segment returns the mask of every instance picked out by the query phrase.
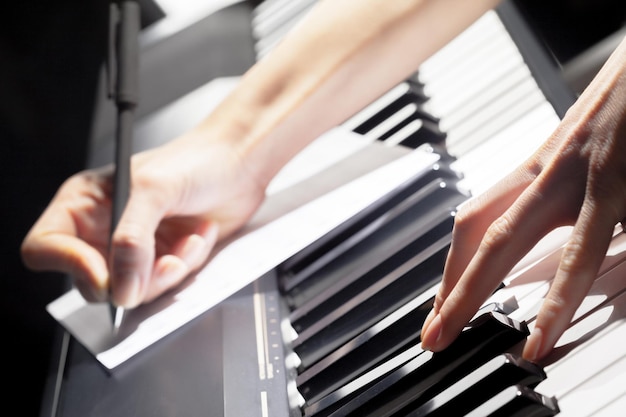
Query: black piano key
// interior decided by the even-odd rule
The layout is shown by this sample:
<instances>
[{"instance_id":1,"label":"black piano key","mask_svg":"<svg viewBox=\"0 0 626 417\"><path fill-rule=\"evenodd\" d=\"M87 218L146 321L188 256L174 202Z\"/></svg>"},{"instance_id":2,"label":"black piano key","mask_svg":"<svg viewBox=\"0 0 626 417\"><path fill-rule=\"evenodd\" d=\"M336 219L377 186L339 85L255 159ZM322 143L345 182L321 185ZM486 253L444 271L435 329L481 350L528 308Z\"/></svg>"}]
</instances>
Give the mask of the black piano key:
<instances>
[{"instance_id":1,"label":"black piano key","mask_svg":"<svg viewBox=\"0 0 626 417\"><path fill-rule=\"evenodd\" d=\"M415 121L419 121L422 127L415 133L422 131L422 136L424 140L422 143L439 143L445 138L445 134L440 130L437 122L424 117L422 112L417 107L409 107L404 109L407 113L407 117L390 128L375 139L384 141L398 132L409 124Z\"/></svg>"},{"instance_id":2,"label":"black piano key","mask_svg":"<svg viewBox=\"0 0 626 417\"><path fill-rule=\"evenodd\" d=\"M283 295L291 309L297 309L338 282L358 278L381 262L380 257L384 259L399 250L414 239L430 229L430 224L443 212L449 212L467 198L460 190L437 179L427 185L381 217L376 225L376 230L354 244L343 248L344 252L324 265L305 279L300 282Z\"/></svg>"},{"instance_id":3,"label":"black piano key","mask_svg":"<svg viewBox=\"0 0 626 417\"><path fill-rule=\"evenodd\" d=\"M371 327L361 333L296 377L297 388L307 403L313 403L368 371L380 363L418 343L422 326L427 315L432 308L438 284L430 288Z\"/></svg>"},{"instance_id":4,"label":"black piano key","mask_svg":"<svg viewBox=\"0 0 626 417\"><path fill-rule=\"evenodd\" d=\"M527 337L528 330L525 324L517 322L500 313L491 312L473 320L452 344L446 350L436 353L425 351L408 362L377 381L368 380L368 374L354 381L349 391L345 386L305 409L305 415L321 417L326 416L374 416L378 417L394 415L398 411L405 410L407 406L416 407L424 403L455 382L497 355L501 354Z\"/></svg>"},{"instance_id":5,"label":"black piano key","mask_svg":"<svg viewBox=\"0 0 626 417\"><path fill-rule=\"evenodd\" d=\"M397 188L339 226L286 261L278 267L279 281L282 291L287 292L323 266L375 231L384 223L381 218L403 201L407 199L427 185L439 178L451 184L455 183L459 178L458 174L451 170L448 165L438 163L433 165L432 169L408 181Z\"/></svg>"},{"instance_id":6,"label":"black piano key","mask_svg":"<svg viewBox=\"0 0 626 417\"><path fill-rule=\"evenodd\" d=\"M419 343L401 352L352 381L315 402L304 403L303 410L304 417L326 417L338 409L338 408L375 383L408 363L415 360L422 355L429 355L430 353L422 349ZM429 361L427 357L424 362Z\"/></svg>"},{"instance_id":7,"label":"black piano key","mask_svg":"<svg viewBox=\"0 0 626 417\"><path fill-rule=\"evenodd\" d=\"M382 320L358 335L296 377L297 388L307 403L312 403L356 378L377 365L420 341L421 329L426 316L432 308L438 285L435 285L389 315ZM481 308L478 315L485 314L492 311L509 314L517 308L517 304L513 299L504 303L490 303Z\"/></svg>"},{"instance_id":8,"label":"black piano key","mask_svg":"<svg viewBox=\"0 0 626 417\"><path fill-rule=\"evenodd\" d=\"M494 397L505 387L512 385L535 386L540 382L545 379L546 375L542 368L535 364L508 353L505 353L494 358L454 384L418 408L406 415L406 417L446 417L452 415L464 415Z\"/></svg>"},{"instance_id":9,"label":"black piano key","mask_svg":"<svg viewBox=\"0 0 626 417\"><path fill-rule=\"evenodd\" d=\"M446 138L446 134L440 130L438 125L427 121L423 121L419 129L400 142L400 145L415 149L424 144L429 143L435 145L439 145L444 144Z\"/></svg>"},{"instance_id":10,"label":"black piano key","mask_svg":"<svg viewBox=\"0 0 626 417\"><path fill-rule=\"evenodd\" d=\"M293 349L301 360L301 368L306 369L362 331L366 329L428 288L440 281L449 246L449 236L431 245L432 255L422 262L418 259L415 265L409 262L381 279L378 283L367 290L347 301L345 305L326 316L324 320L319 321L300 334L293 344Z\"/></svg>"},{"instance_id":11,"label":"black piano key","mask_svg":"<svg viewBox=\"0 0 626 417\"><path fill-rule=\"evenodd\" d=\"M290 319L291 325L296 331L300 332L321 320L332 311L344 305L346 301L375 284L380 279L391 272L399 266L422 253L435 242L451 234L453 225L453 213L442 212L425 227L424 233L420 235L419 231L415 231L416 239L401 248L395 247L396 242L392 235L394 245L388 249L382 247L383 251L380 255L370 247L366 247L362 252L362 257L378 256L374 263L365 263L369 269L364 273L360 275L361 268L354 268L353 273L343 275L338 280L334 279L332 285L292 312ZM364 263L362 259L356 258L355 262ZM426 227L432 227L429 231Z\"/></svg>"},{"instance_id":12,"label":"black piano key","mask_svg":"<svg viewBox=\"0 0 626 417\"><path fill-rule=\"evenodd\" d=\"M402 94L388 105L380 110L368 119L352 130L357 133L365 135L390 117L404 107L410 104L414 104L418 105L418 111L421 118L425 120L429 120L436 124L440 121L430 113L423 111L418 104L424 103L428 99L423 90L423 85L413 81L406 81L402 84L405 88Z\"/></svg>"},{"instance_id":13,"label":"black piano key","mask_svg":"<svg viewBox=\"0 0 626 417\"><path fill-rule=\"evenodd\" d=\"M519 306L515 297L512 297L503 302L494 302L483 305L476 313L474 316L474 318L489 312L496 311L508 315L519 308ZM501 289L505 287L503 283L500 283L498 287L494 292L494 293Z\"/></svg>"},{"instance_id":14,"label":"black piano key","mask_svg":"<svg viewBox=\"0 0 626 417\"><path fill-rule=\"evenodd\" d=\"M555 398L543 396L527 386L519 385L514 385L503 390L491 399L481 405L465 415L465 417L548 417L553 416L559 413L558 405Z\"/></svg>"}]
</instances>

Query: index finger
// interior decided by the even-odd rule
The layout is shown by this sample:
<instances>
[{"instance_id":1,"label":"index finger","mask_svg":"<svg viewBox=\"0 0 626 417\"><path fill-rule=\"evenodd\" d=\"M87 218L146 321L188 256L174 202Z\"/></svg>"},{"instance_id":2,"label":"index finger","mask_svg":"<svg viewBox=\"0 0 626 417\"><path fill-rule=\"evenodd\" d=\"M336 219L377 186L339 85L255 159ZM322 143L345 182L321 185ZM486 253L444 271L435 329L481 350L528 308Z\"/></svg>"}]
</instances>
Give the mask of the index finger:
<instances>
[{"instance_id":1,"label":"index finger","mask_svg":"<svg viewBox=\"0 0 626 417\"><path fill-rule=\"evenodd\" d=\"M72 277L77 288L86 300L92 302L102 302L108 298L108 270L105 259L100 252L80 239L61 233L51 233L40 235L34 233L25 240L21 250L23 261L30 269L40 271L54 271L67 274Z\"/></svg>"},{"instance_id":2,"label":"index finger","mask_svg":"<svg viewBox=\"0 0 626 417\"><path fill-rule=\"evenodd\" d=\"M442 282L435 299L433 309L425 321L422 334L423 339L431 322L460 279L479 247L485 233L491 224L507 210L515 201L532 180L532 176L520 168L500 181L488 191L466 202L460 209L455 218L451 247L446 260Z\"/></svg>"},{"instance_id":3,"label":"index finger","mask_svg":"<svg viewBox=\"0 0 626 417\"><path fill-rule=\"evenodd\" d=\"M93 187L92 179L81 176L77 176L66 181L24 239L21 248L21 254L24 264L30 269L40 271L56 271L71 275L82 294L89 301L103 301L107 299L108 271L103 254L106 247L106 233L108 213L97 203L101 200L97 187ZM105 236L100 240L98 236Z\"/></svg>"},{"instance_id":4,"label":"index finger","mask_svg":"<svg viewBox=\"0 0 626 417\"><path fill-rule=\"evenodd\" d=\"M454 286L442 300L439 309L435 311L423 333L422 345L436 351L444 348L450 344L477 310L520 259L550 230L563 224L564 220L570 217L571 205L570 192L563 192L549 199L544 194L548 188L544 188L542 192L537 185L530 185L509 208L488 227L476 252Z\"/></svg>"},{"instance_id":5,"label":"index finger","mask_svg":"<svg viewBox=\"0 0 626 417\"><path fill-rule=\"evenodd\" d=\"M124 307L135 307L143 301L148 288L155 258L155 235L157 228L163 217L166 208L160 198L148 191L139 190L132 192L124 211L112 237L109 258L110 265L112 298L115 304Z\"/></svg>"}]
</instances>

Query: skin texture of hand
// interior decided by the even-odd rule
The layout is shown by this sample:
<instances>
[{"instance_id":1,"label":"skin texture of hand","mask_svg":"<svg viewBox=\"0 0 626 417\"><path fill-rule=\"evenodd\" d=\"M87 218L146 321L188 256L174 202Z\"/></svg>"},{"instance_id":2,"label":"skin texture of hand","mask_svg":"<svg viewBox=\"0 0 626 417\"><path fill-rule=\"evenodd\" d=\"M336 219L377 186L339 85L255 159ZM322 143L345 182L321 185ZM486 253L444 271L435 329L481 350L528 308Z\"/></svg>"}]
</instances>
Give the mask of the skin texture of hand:
<instances>
[{"instance_id":1,"label":"skin texture of hand","mask_svg":"<svg viewBox=\"0 0 626 417\"><path fill-rule=\"evenodd\" d=\"M565 248L553 282L536 320L533 331L524 348L523 356L536 362L549 353L565 330L596 277L609 245L615 225L626 217L626 53L624 40L595 79L568 112L555 132L531 158L487 192L462 206L456 218L451 249L446 263L443 280L432 310L422 330L422 346L437 351L449 345L484 301L519 260L548 232L559 226L574 225L573 232Z\"/></svg>"},{"instance_id":2,"label":"skin texture of hand","mask_svg":"<svg viewBox=\"0 0 626 417\"><path fill-rule=\"evenodd\" d=\"M109 299L109 278L112 286L112 299L115 304L130 307L149 301L176 285L205 262L217 239L225 237L241 227L251 217L263 200L265 187L248 175L239 155L223 142L210 142L198 132L191 133L162 147L135 155L132 161L132 182L130 199L112 239L112 244L109 252L112 172L110 167L80 173L67 180L24 240L22 254L25 264L34 270L54 270L70 274L81 293L88 301L104 301Z\"/></svg>"}]
</instances>

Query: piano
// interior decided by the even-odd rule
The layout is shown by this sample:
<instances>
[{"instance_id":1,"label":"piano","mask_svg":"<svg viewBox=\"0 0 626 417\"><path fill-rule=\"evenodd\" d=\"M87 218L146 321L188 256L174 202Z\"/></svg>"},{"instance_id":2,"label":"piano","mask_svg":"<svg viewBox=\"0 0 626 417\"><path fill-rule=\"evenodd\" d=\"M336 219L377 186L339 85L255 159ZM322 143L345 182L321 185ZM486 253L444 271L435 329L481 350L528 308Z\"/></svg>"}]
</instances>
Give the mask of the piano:
<instances>
[{"instance_id":1,"label":"piano","mask_svg":"<svg viewBox=\"0 0 626 417\"><path fill-rule=\"evenodd\" d=\"M417 69L416 73L346 121L341 127L360 136L375 153L398 157L414 151L438 155L425 172L416 175L237 293L114 370L107 371L70 335L60 330L56 365L51 374L42 416L270 416L274 417L319 416L619 416L626 410L626 294L626 235L618 228L596 282L552 354L539 365L520 359L520 347L532 326L539 304L549 287L568 228L559 229L542 241L510 274L449 349L435 354L421 350L419 335L422 322L432 305L450 240L455 208L486 188L531 153L554 128L575 97L550 53L536 36L515 3L506 0L496 11L490 12ZM251 23L255 57L262 58L313 5L315 0L268 0L252 6Z\"/></svg>"}]
</instances>

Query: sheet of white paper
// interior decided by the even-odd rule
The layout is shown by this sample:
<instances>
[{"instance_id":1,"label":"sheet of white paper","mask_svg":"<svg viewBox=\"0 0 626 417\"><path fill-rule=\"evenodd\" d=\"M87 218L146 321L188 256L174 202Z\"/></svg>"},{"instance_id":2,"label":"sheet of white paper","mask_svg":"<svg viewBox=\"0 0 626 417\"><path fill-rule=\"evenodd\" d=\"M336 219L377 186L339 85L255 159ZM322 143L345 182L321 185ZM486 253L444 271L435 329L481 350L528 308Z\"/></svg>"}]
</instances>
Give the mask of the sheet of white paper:
<instances>
[{"instance_id":1,"label":"sheet of white paper","mask_svg":"<svg viewBox=\"0 0 626 417\"><path fill-rule=\"evenodd\" d=\"M143 30L140 37L140 42L143 47L148 46L172 35L186 28L190 25L208 16L217 11L241 2L244 0L159 0L157 2L167 17L156 22L149 27Z\"/></svg>"},{"instance_id":2,"label":"sheet of white paper","mask_svg":"<svg viewBox=\"0 0 626 417\"><path fill-rule=\"evenodd\" d=\"M266 224L255 224L251 230L244 230L238 237L217 250L213 258L198 275L188 280L180 287L150 304L128 312L123 325L116 337L112 332L108 309L106 304L88 304L74 289L48 305L48 311L57 320L106 367L111 369L116 367L155 342L177 329L275 267L279 264L407 180L428 170L438 160L438 155L420 151L414 151L378 169L344 185ZM332 150L340 149L341 135L335 130ZM355 136L350 132L344 132L346 142L353 143ZM305 155L301 155L301 165L315 167L314 162L304 163Z\"/></svg>"}]
</instances>

